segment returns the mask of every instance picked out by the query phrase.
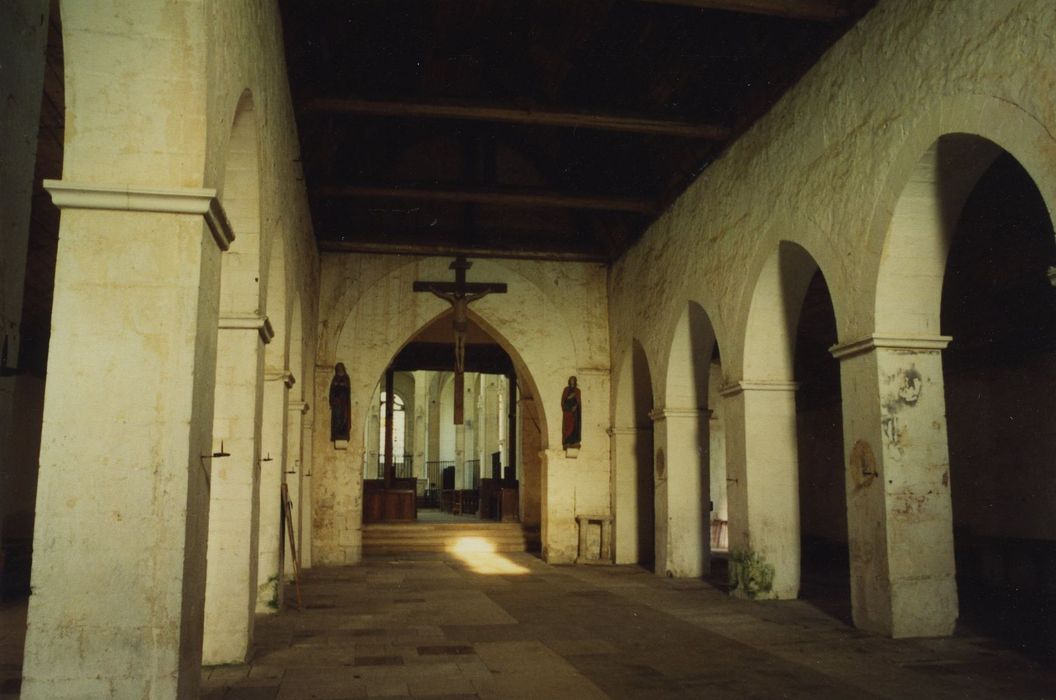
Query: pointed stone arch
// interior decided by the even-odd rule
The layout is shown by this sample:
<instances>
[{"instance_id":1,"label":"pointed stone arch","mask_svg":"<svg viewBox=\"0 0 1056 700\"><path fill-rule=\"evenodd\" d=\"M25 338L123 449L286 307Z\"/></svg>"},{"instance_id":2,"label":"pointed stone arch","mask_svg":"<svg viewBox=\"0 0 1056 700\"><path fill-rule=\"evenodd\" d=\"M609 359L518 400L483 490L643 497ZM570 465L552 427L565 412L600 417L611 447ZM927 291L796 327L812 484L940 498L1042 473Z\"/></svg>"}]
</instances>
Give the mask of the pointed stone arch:
<instances>
[{"instance_id":1,"label":"pointed stone arch","mask_svg":"<svg viewBox=\"0 0 1056 700\"><path fill-rule=\"evenodd\" d=\"M550 292L518 272L493 260L476 260L472 275L484 279L502 279L508 284L509 294L482 298L470 307L469 318L500 345L513 360L520 382L522 412L535 416L540 429L540 476L542 485L542 533L544 556L569 562L576 557L575 501L567 497L575 488L559 481L578 477L569 470L554 480L546 464L565 455L549 447L560 442L560 423L550 418L548 406L556 407L570 372L580 371L576 338L562 310L552 301ZM340 360L348 367L352 389L352 425L362 425L370 397L382 372L403 346L421 330L448 311L447 304L431 295L413 293L412 282L419 279L435 279L449 275L446 258L427 258L398 266L362 285L352 285L340 291L331 307L341 312L332 322L333 331L321 339L319 350L320 365L331 367ZM335 563L357 561L360 555L359 525L363 446L362 434L354 431L347 450L331 450L320 456L314 469L316 553ZM330 377L318 377L316 403L324 403ZM607 369L604 390L608 397ZM596 513L597 506L583 505ZM369 334L355 331L370 328ZM607 507L607 489L603 496Z\"/></svg>"}]
</instances>

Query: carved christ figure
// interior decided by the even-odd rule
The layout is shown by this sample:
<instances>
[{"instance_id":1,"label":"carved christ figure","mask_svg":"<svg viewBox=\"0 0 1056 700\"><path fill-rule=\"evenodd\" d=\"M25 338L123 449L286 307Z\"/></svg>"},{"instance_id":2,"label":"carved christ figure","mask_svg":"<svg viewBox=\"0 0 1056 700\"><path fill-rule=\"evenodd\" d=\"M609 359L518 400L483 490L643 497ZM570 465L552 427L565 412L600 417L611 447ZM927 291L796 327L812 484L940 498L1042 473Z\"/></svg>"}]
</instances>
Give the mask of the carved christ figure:
<instances>
[{"instance_id":1,"label":"carved christ figure","mask_svg":"<svg viewBox=\"0 0 1056 700\"><path fill-rule=\"evenodd\" d=\"M428 291L451 304L453 311L453 324L455 351L455 360L456 372L462 374L464 370L465 341L468 330L468 317L467 312L468 304L488 294L488 292L471 294L463 292L442 292L434 286L430 286Z\"/></svg>"},{"instance_id":2,"label":"carved christ figure","mask_svg":"<svg viewBox=\"0 0 1056 700\"><path fill-rule=\"evenodd\" d=\"M455 354L455 391L454 422L457 426L463 424L463 407L464 395L463 380L465 368L465 353L466 337L469 325L468 314L468 305L488 294L505 294L508 286L504 283L467 283L466 272L472 265L464 256L458 256L448 267L455 272L455 282L415 281L413 285L414 292L429 292L452 305Z\"/></svg>"}]
</instances>

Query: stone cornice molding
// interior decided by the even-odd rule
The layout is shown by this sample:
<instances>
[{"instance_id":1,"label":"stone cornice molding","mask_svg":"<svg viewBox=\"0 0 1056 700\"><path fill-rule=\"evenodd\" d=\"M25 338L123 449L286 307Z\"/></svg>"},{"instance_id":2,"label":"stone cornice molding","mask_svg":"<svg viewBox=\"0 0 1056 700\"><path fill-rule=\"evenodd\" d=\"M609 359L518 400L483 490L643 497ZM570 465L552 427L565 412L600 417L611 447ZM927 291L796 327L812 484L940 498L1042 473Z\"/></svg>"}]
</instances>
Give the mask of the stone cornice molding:
<instances>
[{"instance_id":1,"label":"stone cornice molding","mask_svg":"<svg viewBox=\"0 0 1056 700\"><path fill-rule=\"evenodd\" d=\"M309 406L306 402L302 401L290 401L288 404L288 411L292 413L306 414L309 410Z\"/></svg>"},{"instance_id":2,"label":"stone cornice molding","mask_svg":"<svg viewBox=\"0 0 1056 700\"><path fill-rule=\"evenodd\" d=\"M282 380L287 387L290 388L296 383L296 378L290 370L265 370L264 375L266 381Z\"/></svg>"},{"instance_id":3,"label":"stone cornice molding","mask_svg":"<svg viewBox=\"0 0 1056 700\"><path fill-rule=\"evenodd\" d=\"M610 376L610 369L606 367L583 367L581 368L577 368L576 372L576 376L603 376L607 377Z\"/></svg>"},{"instance_id":4,"label":"stone cornice molding","mask_svg":"<svg viewBox=\"0 0 1056 700\"><path fill-rule=\"evenodd\" d=\"M207 188L140 188L118 185L81 184L58 180L43 180L43 186L49 193L55 206L61 209L82 209L199 215L203 216L220 250L227 251L235 237L234 233L215 189Z\"/></svg>"},{"instance_id":5,"label":"stone cornice molding","mask_svg":"<svg viewBox=\"0 0 1056 700\"><path fill-rule=\"evenodd\" d=\"M723 398L730 398L746 392L759 391L782 392L794 392L798 390L798 383L793 381L779 380L741 380L732 383L720 388L719 393Z\"/></svg>"},{"instance_id":6,"label":"stone cornice molding","mask_svg":"<svg viewBox=\"0 0 1056 700\"><path fill-rule=\"evenodd\" d=\"M261 316L254 314L232 314L220 316L218 327L222 329L245 330L256 330L259 334L261 339L264 344L268 344L274 337L274 331L269 319L267 316Z\"/></svg>"},{"instance_id":7,"label":"stone cornice molding","mask_svg":"<svg viewBox=\"0 0 1056 700\"><path fill-rule=\"evenodd\" d=\"M863 338L835 345L828 349L835 359L842 360L879 349L940 351L946 348L951 340L952 336L934 335L891 335L873 334Z\"/></svg>"},{"instance_id":8,"label":"stone cornice molding","mask_svg":"<svg viewBox=\"0 0 1056 700\"><path fill-rule=\"evenodd\" d=\"M710 410L703 408L681 407L673 407L669 408L663 408L655 409L649 412L649 418L655 422L664 420L668 418L696 418L704 414L710 415Z\"/></svg>"}]
</instances>

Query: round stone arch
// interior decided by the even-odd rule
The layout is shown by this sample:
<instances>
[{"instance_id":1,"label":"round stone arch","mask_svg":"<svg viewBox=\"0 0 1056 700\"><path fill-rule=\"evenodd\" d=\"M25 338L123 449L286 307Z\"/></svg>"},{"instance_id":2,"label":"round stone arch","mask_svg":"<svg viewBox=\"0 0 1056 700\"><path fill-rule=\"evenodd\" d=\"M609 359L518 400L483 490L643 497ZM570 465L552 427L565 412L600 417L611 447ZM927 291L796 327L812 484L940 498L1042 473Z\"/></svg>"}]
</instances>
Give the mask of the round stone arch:
<instances>
[{"instance_id":1,"label":"round stone arch","mask_svg":"<svg viewBox=\"0 0 1056 700\"><path fill-rule=\"evenodd\" d=\"M717 343L716 332L710 316L700 303L690 299L685 304L668 338L668 349L662 370L664 378L661 403L652 413L655 446L658 455L663 449L666 464L663 469L658 456L656 467L655 501L656 521L655 543L656 553L655 569L658 574L679 577L699 577L710 572L710 528L711 460L710 391L712 360Z\"/></svg>"},{"instance_id":2,"label":"round stone arch","mask_svg":"<svg viewBox=\"0 0 1056 700\"><path fill-rule=\"evenodd\" d=\"M782 239L773 247L760 251L756 277L748 291L747 312L741 344L740 368L736 367L737 358L724 357L724 371L733 381L723 389L723 409L726 413L729 520L729 544L731 559L746 570L731 570L731 580L745 581L751 567L768 570L766 588L756 591L744 586L734 588L732 593L751 597L792 598L798 596L800 579L800 500L794 358L796 337L802 305L813 277L821 268L816 257L800 243ZM839 326L840 306L835 298L831 300Z\"/></svg>"},{"instance_id":3,"label":"round stone arch","mask_svg":"<svg viewBox=\"0 0 1056 700\"><path fill-rule=\"evenodd\" d=\"M611 501L614 515L614 550L616 564L638 564L651 569L655 558L655 542L653 456L653 430L650 417L654 404L654 386L648 357L640 341L633 337L620 354L613 386Z\"/></svg>"},{"instance_id":4,"label":"round stone arch","mask_svg":"<svg viewBox=\"0 0 1056 700\"><path fill-rule=\"evenodd\" d=\"M252 92L247 88L242 93L234 110L230 135L227 142L223 177L218 186L218 195L234 234L234 240L221 258L221 315L257 316L262 306L261 290L262 254L259 146L259 131Z\"/></svg>"},{"instance_id":5,"label":"round stone arch","mask_svg":"<svg viewBox=\"0 0 1056 700\"><path fill-rule=\"evenodd\" d=\"M782 238L777 246L760 252L753 283L747 287L747 313L740 345L740 376L748 382L787 382L793 379L793 356L796 330L803 301L812 277L819 269L827 282L832 279L815 254L799 242ZM839 296L834 291L832 301L838 329L844 316Z\"/></svg>"},{"instance_id":6,"label":"round stone arch","mask_svg":"<svg viewBox=\"0 0 1056 700\"><path fill-rule=\"evenodd\" d=\"M694 376L698 381L688 383L679 381L678 376L693 368L697 350L706 351L708 356L704 361L710 362L712 349L716 346L725 351L726 345L720 339L721 334L716 321L718 317L715 306L691 297L684 301L676 318L663 334L660 347L666 350L657 367L657 375L665 378L664 383L657 385L657 406L675 406L683 408L705 407L708 396L699 394L706 389L707 377Z\"/></svg>"},{"instance_id":7,"label":"round stone arch","mask_svg":"<svg viewBox=\"0 0 1056 700\"><path fill-rule=\"evenodd\" d=\"M950 241L964 203L982 174L1003 150L1013 156L1033 179L1050 213L1056 211L1056 139L1043 122L1010 101L984 95L945 96L925 109L900 149L877 198L865 247L870 253L864 257L863 292L868 295L861 310L862 318L858 335L934 336L939 334L939 312L944 271Z\"/></svg>"},{"instance_id":8,"label":"round stone arch","mask_svg":"<svg viewBox=\"0 0 1056 700\"><path fill-rule=\"evenodd\" d=\"M254 618L252 611L257 595L256 556L254 545L259 518L257 485L238 476L255 472L261 458L263 341L270 333L262 315L259 136L253 94L245 88L231 112L230 131L226 139L222 178L217 184L218 196L235 237L220 259L219 329L217 338L213 424L214 450L223 445L233 462L211 472L210 500L213 511L227 514L209 519L208 549L202 659L211 664L238 663L245 659L253 636Z\"/></svg>"}]
</instances>

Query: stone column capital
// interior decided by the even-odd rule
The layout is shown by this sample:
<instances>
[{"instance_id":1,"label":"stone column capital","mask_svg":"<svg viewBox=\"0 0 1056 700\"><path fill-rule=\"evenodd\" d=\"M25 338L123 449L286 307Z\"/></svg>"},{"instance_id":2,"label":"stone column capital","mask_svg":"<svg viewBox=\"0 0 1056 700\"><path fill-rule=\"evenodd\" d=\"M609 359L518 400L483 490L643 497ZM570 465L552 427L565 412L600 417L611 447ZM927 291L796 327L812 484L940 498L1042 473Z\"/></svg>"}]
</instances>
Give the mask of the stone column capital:
<instances>
[{"instance_id":1,"label":"stone column capital","mask_svg":"<svg viewBox=\"0 0 1056 700\"><path fill-rule=\"evenodd\" d=\"M204 217L216 243L222 252L228 250L235 237L233 230L215 189L175 187L171 188L139 188L126 185L110 185L88 184L46 179L42 186L49 192L56 207L60 209L83 209L200 215Z\"/></svg>"},{"instance_id":2,"label":"stone column capital","mask_svg":"<svg viewBox=\"0 0 1056 700\"><path fill-rule=\"evenodd\" d=\"M222 329L245 330L256 330L259 334L261 339L264 344L270 343L274 336L274 331L269 319L266 315L248 314L222 314L219 319L218 327Z\"/></svg>"},{"instance_id":3,"label":"stone column capital","mask_svg":"<svg viewBox=\"0 0 1056 700\"><path fill-rule=\"evenodd\" d=\"M649 417L652 421L656 422L672 418L696 418L702 415L710 415L711 411L706 408L692 407L666 407L654 409L648 413Z\"/></svg>"},{"instance_id":4,"label":"stone column capital","mask_svg":"<svg viewBox=\"0 0 1056 700\"><path fill-rule=\"evenodd\" d=\"M879 349L912 350L916 351L925 350L941 351L947 347L952 338L951 336L923 334L908 334L904 335L884 334L874 334L851 341L837 344L828 349L835 359L842 360Z\"/></svg>"},{"instance_id":5,"label":"stone column capital","mask_svg":"<svg viewBox=\"0 0 1056 700\"><path fill-rule=\"evenodd\" d=\"M290 370L269 370L264 371L264 377L266 381L282 380L287 388L292 388L296 382L296 378Z\"/></svg>"},{"instance_id":6,"label":"stone column capital","mask_svg":"<svg viewBox=\"0 0 1056 700\"><path fill-rule=\"evenodd\" d=\"M724 398L730 398L746 392L756 392L760 391L779 392L795 392L798 388L798 383L793 381L779 380L742 380L744 379L732 383L720 388L719 394Z\"/></svg>"}]
</instances>

